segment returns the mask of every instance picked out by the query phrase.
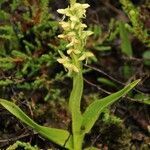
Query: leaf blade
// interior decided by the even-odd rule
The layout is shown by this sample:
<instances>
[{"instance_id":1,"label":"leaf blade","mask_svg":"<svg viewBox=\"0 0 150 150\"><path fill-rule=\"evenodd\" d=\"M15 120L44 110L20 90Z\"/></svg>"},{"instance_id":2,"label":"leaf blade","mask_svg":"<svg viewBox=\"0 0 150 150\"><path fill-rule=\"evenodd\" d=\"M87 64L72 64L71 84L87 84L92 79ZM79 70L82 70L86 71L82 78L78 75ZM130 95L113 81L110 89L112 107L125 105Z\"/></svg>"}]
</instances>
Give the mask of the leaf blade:
<instances>
[{"instance_id":1,"label":"leaf blade","mask_svg":"<svg viewBox=\"0 0 150 150\"><path fill-rule=\"evenodd\" d=\"M42 135L48 139L59 145L63 146L65 142L66 144L65 147L71 149L72 149L72 135L67 142L66 141L70 135L70 133L68 131L60 129L46 127L39 125L30 118L17 106L13 103L9 101L2 99L0 99L0 104L4 107L11 113L15 116L20 120L29 126Z\"/></svg>"},{"instance_id":2,"label":"leaf blade","mask_svg":"<svg viewBox=\"0 0 150 150\"><path fill-rule=\"evenodd\" d=\"M85 128L83 132L83 134L85 134L89 132L98 118L100 114L103 110L106 107L110 105L124 95L130 91L140 80L137 80L128 85L126 87L119 91L106 97L101 99L102 100L97 100L92 103L93 104L90 104L83 114L82 128L83 127Z\"/></svg>"}]
</instances>

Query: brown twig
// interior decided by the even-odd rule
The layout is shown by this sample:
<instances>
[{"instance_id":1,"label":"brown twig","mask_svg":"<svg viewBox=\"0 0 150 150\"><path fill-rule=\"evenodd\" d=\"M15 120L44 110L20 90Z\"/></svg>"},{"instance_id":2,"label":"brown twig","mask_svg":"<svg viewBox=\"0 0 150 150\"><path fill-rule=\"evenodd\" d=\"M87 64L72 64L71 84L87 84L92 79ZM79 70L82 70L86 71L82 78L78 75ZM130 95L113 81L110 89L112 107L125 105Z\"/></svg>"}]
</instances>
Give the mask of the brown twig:
<instances>
[{"instance_id":1,"label":"brown twig","mask_svg":"<svg viewBox=\"0 0 150 150\"><path fill-rule=\"evenodd\" d=\"M85 66L98 72L104 75L113 81L115 81L117 83L123 85L121 86L125 86L125 84L118 80L114 78L107 73L100 69L96 68L96 67L85 64L84 66Z\"/></svg>"},{"instance_id":2,"label":"brown twig","mask_svg":"<svg viewBox=\"0 0 150 150\"><path fill-rule=\"evenodd\" d=\"M126 83L124 83L116 79L107 73L102 70L92 66L86 64L83 66L85 66L98 72L106 76L107 77L111 80L123 86L126 86ZM145 92L147 89L140 87L141 88L137 87L133 89L135 91L139 93L147 93ZM137 74L139 71L139 69L138 69L135 74ZM134 76L135 78L135 75Z\"/></svg>"},{"instance_id":3,"label":"brown twig","mask_svg":"<svg viewBox=\"0 0 150 150\"><path fill-rule=\"evenodd\" d=\"M123 12L112 5L109 0L104 0L106 1L102 1L102 2L107 8L116 13L119 17L120 18L121 18L126 21L128 21L128 19Z\"/></svg>"},{"instance_id":4,"label":"brown twig","mask_svg":"<svg viewBox=\"0 0 150 150\"><path fill-rule=\"evenodd\" d=\"M30 135L31 134L27 133L16 137L6 139L0 140L0 143L7 143L19 140L19 139L24 138Z\"/></svg>"},{"instance_id":5,"label":"brown twig","mask_svg":"<svg viewBox=\"0 0 150 150\"><path fill-rule=\"evenodd\" d=\"M84 78L84 81L88 84L92 86L105 93L109 95L114 94L108 91L93 83ZM123 98L125 98L131 101L138 102L139 103L143 103L143 102L136 99L131 98L127 96L123 96Z\"/></svg>"}]
</instances>

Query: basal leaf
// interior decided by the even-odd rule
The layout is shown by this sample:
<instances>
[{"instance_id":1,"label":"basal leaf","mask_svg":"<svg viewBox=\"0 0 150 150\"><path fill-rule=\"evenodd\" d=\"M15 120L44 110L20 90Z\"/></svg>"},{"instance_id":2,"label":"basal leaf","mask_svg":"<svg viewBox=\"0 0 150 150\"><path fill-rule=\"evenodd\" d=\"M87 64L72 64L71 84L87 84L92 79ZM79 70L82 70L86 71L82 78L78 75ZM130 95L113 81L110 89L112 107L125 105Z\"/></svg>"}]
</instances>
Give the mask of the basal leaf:
<instances>
[{"instance_id":1,"label":"basal leaf","mask_svg":"<svg viewBox=\"0 0 150 150\"><path fill-rule=\"evenodd\" d=\"M73 145L72 141L73 139L72 140L72 135L70 135L68 131L60 129L52 128L41 126L39 126L39 128L37 132L38 132L46 138L62 146L63 148L63 146L67 148L72 149Z\"/></svg>"},{"instance_id":2,"label":"basal leaf","mask_svg":"<svg viewBox=\"0 0 150 150\"><path fill-rule=\"evenodd\" d=\"M38 128L38 124L36 123L30 118L17 106L13 103L9 101L2 99L0 99L0 104L4 107L10 112L23 122L30 126L30 127L34 129Z\"/></svg>"},{"instance_id":3,"label":"basal leaf","mask_svg":"<svg viewBox=\"0 0 150 150\"><path fill-rule=\"evenodd\" d=\"M106 97L99 100L94 101L93 103L89 105L85 112L84 111L83 118L82 127L84 128L83 133L84 134L89 132L98 118L100 114L103 110L103 109L107 107L113 103L121 97L128 93L139 81L140 80L137 80L128 85L126 87L119 91Z\"/></svg>"},{"instance_id":4,"label":"basal leaf","mask_svg":"<svg viewBox=\"0 0 150 150\"><path fill-rule=\"evenodd\" d=\"M63 146L64 146L64 143L66 148L72 149L72 137L68 131L60 129L46 127L39 125L30 118L17 106L13 103L9 101L2 99L0 99L0 104L4 107L11 113L15 116L20 120L32 128L43 136L57 144ZM69 137L70 135L70 139Z\"/></svg>"}]
</instances>

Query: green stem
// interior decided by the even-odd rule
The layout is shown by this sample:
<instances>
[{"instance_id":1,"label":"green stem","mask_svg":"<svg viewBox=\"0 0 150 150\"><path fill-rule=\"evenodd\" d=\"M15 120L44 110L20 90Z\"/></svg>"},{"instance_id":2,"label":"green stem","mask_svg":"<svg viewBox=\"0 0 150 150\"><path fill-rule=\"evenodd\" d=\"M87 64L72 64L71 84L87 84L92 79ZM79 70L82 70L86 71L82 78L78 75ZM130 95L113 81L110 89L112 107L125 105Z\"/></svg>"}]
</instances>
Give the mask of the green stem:
<instances>
[{"instance_id":1,"label":"green stem","mask_svg":"<svg viewBox=\"0 0 150 150\"><path fill-rule=\"evenodd\" d=\"M81 131L82 117L81 113L80 106L83 90L83 81L82 72L81 69L79 73L75 73L73 77L73 88L71 94L70 100L69 100L71 108L72 121L72 125L73 141L73 146L74 150L81 150L82 148L83 137L81 135Z\"/></svg>"},{"instance_id":2,"label":"green stem","mask_svg":"<svg viewBox=\"0 0 150 150\"><path fill-rule=\"evenodd\" d=\"M74 150L82 150L83 138L83 136L79 135L75 137L77 138L74 140Z\"/></svg>"},{"instance_id":3,"label":"green stem","mask_svg":"<svg viewBox=\"0 0 150 150\"><path fill-rule=\"evenodd\" d=\"M75 54L71 54L71 56L73 63L79 70L79 72L82 72L82 63L80 63L80 62Z\"/></svg>"},{"instance_id":4,"label":"green stem","mask_svg":"<svg viewBox=\"0 0 150 150\"><path fill-rule=\"evenodd\" d=\"M74 5L76 2L76 0L70 0L70 5Z\"/></svg>"},{"instance_id":5,"label":"green stem","mask_svg":"<svg viewBox=\"0 0 150 150\"><path fill-rule=\"evenodd\" d=\"M71 113L72 119L72 125L73 141L73 149L76 150L82 150L83 136L82 134L81 136L81 128L82 120L82 116L80 108L80 105L83 92L83 83L82 68L82 64L79 60L78 62L78 57L74 54L72 54L71 57L73 62L72 62L79 70L79 72L73 74L73 88L70 97L69 101L69 105Z\"/></svg>"}]
</instances>

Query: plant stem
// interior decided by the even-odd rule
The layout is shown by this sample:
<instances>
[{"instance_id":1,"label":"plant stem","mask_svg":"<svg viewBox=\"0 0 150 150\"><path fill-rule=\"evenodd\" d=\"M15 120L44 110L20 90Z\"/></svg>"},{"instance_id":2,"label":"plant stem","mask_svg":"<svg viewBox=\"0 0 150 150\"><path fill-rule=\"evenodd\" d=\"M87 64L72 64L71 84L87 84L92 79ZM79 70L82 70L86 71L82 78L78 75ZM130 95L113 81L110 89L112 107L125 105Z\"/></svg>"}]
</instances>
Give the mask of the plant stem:
<instances>
[{"instance_id":1,"label":"plant stem","mask_svg":"<svg viewBox=\"0 0 150 150\"><path fill-rule=\"evenodd\" d=\"M76 3L76 0L70 0L70 5L72 5Z\"/></svg>"},{"instance_id":2,"label":"plant stem","mask_svg":"<svg viewBox=\"0 0 150 150\"><path fill-rule=\"evenodd\" d=\"M83 137L80 133L81 133L81 129L82 117L80 107L80 103L83 91L83 82L82 71L81 69L79 73L75 73L73 77L73 88L72 93L77 93L70 99L72 104L70 105L72 105L71 109L72 121L72 125L73 141L73 146L74 150L80 150L82 149Z\"/></svg>"},{"instance_id":3,"label":"plant stem","mask_svg":"<svg viewBox=\"0 0 150 150\"><path fill-rule=\"evenodd\" d=\"M83 136L82 135L78 135L78 137L77 135L75 140L74 138L74 150L82 150Z\"/></svg>"},{"instance_id":4,"label":"plant stem","mask_svg":"<svg viewBox=\"0 0 150 150\"><path fill-rule=\"evenodd\" d=\"M80 108L81 100L83 92L83 81L82 68L82 64L79 60L78 62L78 57L74 54L72 53L71 57L73 61L73 65L74 63L75 65L79 70L79 72L78 73L74 73L73 76L73 86L71 99L69 100L71 108L72 121L72 125L73 141L73 149L76 150L82 150L83 136L82 134L81 136L81 129L82 117Z\"/></svg>"}]
</instances>

